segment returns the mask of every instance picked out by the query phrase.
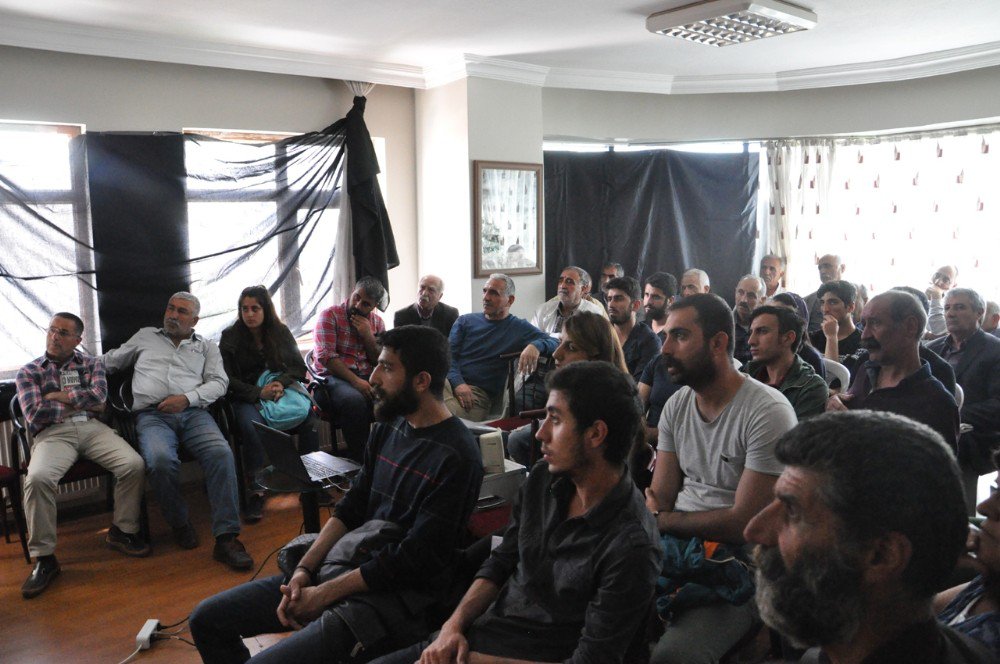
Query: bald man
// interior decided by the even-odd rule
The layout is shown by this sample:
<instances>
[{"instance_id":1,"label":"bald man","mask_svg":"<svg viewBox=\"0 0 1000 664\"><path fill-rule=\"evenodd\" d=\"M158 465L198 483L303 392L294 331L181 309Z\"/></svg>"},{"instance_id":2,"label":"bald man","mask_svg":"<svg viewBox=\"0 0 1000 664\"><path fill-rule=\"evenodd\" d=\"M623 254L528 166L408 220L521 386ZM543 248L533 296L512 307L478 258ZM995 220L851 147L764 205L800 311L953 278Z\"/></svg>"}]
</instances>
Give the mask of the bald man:
<instances>
[{"instance_id":1,"label":"bald man","mask_svg":"<svg viewBox=\"0 0 1000 664\"><path fill-rule=\"evenodd\" d=\"M415 303L395 313L393 324L395 328L405 325L420 325L432 327L441 332L445 337L449 336L451 328L459 315L457 309L441 302L444 289L443 279L434 275L426 275L419 280L417 299Z\"/></svg>"}]
</instances>

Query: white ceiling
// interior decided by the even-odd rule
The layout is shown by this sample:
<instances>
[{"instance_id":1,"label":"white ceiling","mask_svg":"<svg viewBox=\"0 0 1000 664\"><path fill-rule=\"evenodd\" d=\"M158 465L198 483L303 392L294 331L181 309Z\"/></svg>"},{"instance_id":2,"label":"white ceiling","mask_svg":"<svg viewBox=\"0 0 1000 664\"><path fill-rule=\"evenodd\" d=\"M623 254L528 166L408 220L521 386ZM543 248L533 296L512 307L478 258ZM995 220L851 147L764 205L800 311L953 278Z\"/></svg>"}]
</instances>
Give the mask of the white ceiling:
<instances>
[{"instance_id":1,"label":"white ceiling","mask_svg":"<svg viewBox=\"0 0 1000 664\"><path fill-rule=\"evenodd\" d=\"M331 0L0 0L0 44L86 54L368 81L425 88L471 74L557 87L681 93L783 90L904 79L1000 65L1000 0L797 0L819 16L814 30L723 48L709 47L647 33L644 23L647 14L686 4L691 0L376 0L363 3Z\"/></svg>"}]
</instances>

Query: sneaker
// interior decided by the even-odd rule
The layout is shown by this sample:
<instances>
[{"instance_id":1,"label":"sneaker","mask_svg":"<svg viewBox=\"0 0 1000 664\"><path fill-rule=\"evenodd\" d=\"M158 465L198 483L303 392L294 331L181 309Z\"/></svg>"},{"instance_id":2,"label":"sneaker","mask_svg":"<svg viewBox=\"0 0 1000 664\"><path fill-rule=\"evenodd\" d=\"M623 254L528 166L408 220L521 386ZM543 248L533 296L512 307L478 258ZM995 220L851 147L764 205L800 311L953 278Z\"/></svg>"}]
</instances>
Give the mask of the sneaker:
<instances>
[{"instance_id":1,"label":"sneaker","mask_svg":"<svg viewBox=\"0 0 1000 664\"><path fill-rule=\"evenodd\" d=\"M125 533L113 524L107 533L106 542L110 548L132 557L144 557L149 555L151 551L150 545L142 540L138 534L133 534Z\"/></svg>"},{"instance_id":2,"label":"sneaker","mask_svg":"<svg viewBox=\"0 0 1000 664\"><path fill-rule=\"evenodd\" d=\"M264 506L266 499L265 495L261 493L253 493L248 497L246 507L244 511L244 521L248 523L254 523L258 522L262 519Z\"/></svg>"},{"instance_id":3,"label":"sneaker","mask_svg":"<svg viewBox=\"0 0 1000 664\"><path fill-rule=\"evenodd\" d=\"M213 552L213 558L227 565L235 570L241 571L250 570L253 566L253 559L246 550L244 546L235 535L224 535L217 538L215 544Z\"/></svg>"},{"instance_id":4,"label":"sneaker","mask_svg":"<svg viewBox=\"0 0 1000 664\"><path fill-rule=\"evenodd\" d=\"M37 557L36 564L32 572L22 586L21 590L23 598L28 599L33 598L41 594L61 571L59 564L54 555Z\"/></svg>"},{"instance_id":5,"label":"sneaker","mask_svg":"<svg viewBox=\"0 0 1000 664\"><path fill-rule=\"evenodd\" d=\"M180 527L173 528L173 536L175 541L181 548L188 549L193 549L199 547L199 539L196 531L190 522Z\"/></svg>"}]
</instances>

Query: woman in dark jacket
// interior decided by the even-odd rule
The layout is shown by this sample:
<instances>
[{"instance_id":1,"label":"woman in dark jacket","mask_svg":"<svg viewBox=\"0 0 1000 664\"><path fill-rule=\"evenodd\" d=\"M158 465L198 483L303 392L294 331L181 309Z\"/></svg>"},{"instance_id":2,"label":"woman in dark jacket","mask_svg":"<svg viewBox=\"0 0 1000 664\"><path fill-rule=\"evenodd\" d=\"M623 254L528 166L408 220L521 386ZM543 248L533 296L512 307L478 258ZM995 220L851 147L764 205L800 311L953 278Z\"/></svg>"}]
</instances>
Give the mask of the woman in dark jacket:
<instances>
[{"instance_id":1,"label":"woman in dark jacket","mask_svg":"<svg viewBox=\"0 0 1000 664\"><path fill-rule=\"evenodd\" d=\"M229 382L227 397L233 408L241 438L246 474L253 490L248 500L244 518L250 522L258 521L262 516L265 496L263 490L254 480L255 475L264 465L264 451L253 422L265 422L258 405L261 400L279 400L289 386L306 379L306 368L298 347L289 329L278 318L267 289L263 286L252 286L243 290L238 299L238 319L222 333L219 345ZM318 450L317 420L311 412L306 420L290 432L299 434L299 451L303 453ZM279 372L277 378L262 387L257 386L259 377L266 370Z\"/></svg>"}]
</instances>

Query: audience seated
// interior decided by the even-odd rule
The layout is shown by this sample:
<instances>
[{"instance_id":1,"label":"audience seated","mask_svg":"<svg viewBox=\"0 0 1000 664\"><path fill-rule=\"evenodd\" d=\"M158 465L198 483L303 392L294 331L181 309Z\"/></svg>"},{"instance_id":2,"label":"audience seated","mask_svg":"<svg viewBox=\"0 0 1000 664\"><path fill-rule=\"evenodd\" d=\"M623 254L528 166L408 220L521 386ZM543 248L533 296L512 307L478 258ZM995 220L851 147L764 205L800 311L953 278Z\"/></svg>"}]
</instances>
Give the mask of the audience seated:
<instances>
[{"instance_id":1,"label":"audience seated","mask_svg":"<svg viewBox=\"0 0 1000 664\"><path fill-rule=\"evenodd\" d=\"M583 312L587 311L599 314L603 316L607 315L602 306L584 298L585 292L589 292L591 281L589 274L581 268L574 266L568 266L561 272L557 286L557 296L543 303L535 312L531 322L535 327L551 335L557 335L561 332L565 321L579 311Z\"/></svg>"},{"instance_id":2,"label":"audience seated","mask_svg":"<svg viewBox=\"0 0 1000 664\"><path fill-rule=\"evenodd\" d=\"M813 346L822 351L826 359L842 363L845 358L853 354L860 347L861 331L856 327L852 315L856 305L857 290L853 283L842 280L835 280L824 283L817 291L823 314L822 328L810 336Z\"/></svg>"},{"instance_id":3,"label":"audience seated","mask_svg":"<svg viewBox=\"0 0 1000 664\"><path fill-rule=\"evenodd\" d=\"M734 356L743 366L752 359L749 345L751 314L758 304L764 300L765 285L763 280L756 275L748 274L741 277L736 287L734 312L735 328Z\"/></svg>"},{"instance_id":4,"label":"audience seated","mask_svg":"<svg viewBox=\"0 0 1000 664\"><path fill-rule=\"evenodd\" d=\"M761 299L770 298L779 293L784 292L782 285L782 281L785 273L785 259L774 254L766 254L760 261L758 274L764 282L766 287L766 292Z\"/></svg>"},{"instance_id":5,"label":"audience seated","mask_svg":"<svg viewBox=\"0 0 1000 664\"><path fill-rule=\"evenodd\" d=\"M636 322L636 312L641 304L641 296L638 281L631 277L621 277L609 281L606 288L607 303L609 318L623 350L628 370L634 380L638 381L645 367L660 351L661 343L659 338L650 327Z\"/></svg>"},{"instance_id":6,"label":"audience seated","mask_svg":"<svg viewBox=\"0 0 1000 664\"><path fill-rule=\"evenodd\" d=\"M633 386L625 374L605 362L578 362L549 374L547 416L538 435L545 456L532 470L521 490L503 540L480 569L465 597L434 639L378 660L378 664L483 661L584 662L621 663L637 631L643 629L663 555L653 521L623 464L641 424Z\"/></svg>"},{"instance_id":7,"label":"audience seated","mask_svg":"<svg viewBox=\"0 0 1000 664\"><path fill-rule=\"evenodd\" d=\"M382 350L370 379L378 422L371 431L360 473L288 580L280 575L244 584L203 601L191 616L191 631L204 663L245 662L249 654L242 638L264 633L296 631L258 655L258 661L311 662L365 661L427 637L425 613L436 605L450 579L453 557L478 496L483 475L482 459L472 433L444 407L443 393L448 367L448 343L438 331L421 326L403 326L382 335Z\"/></svg>"},{"instance_id":8,"label":"audience seated","mask_svg":"<svg viewBox=\"0 0 1000 664\"><path fill-rule=\"evenodd\" d=\"M425 275L419 280L417 299L413 304L396 312L394 316L393 327L399 327L405 325L423 325L433 327L447 337L450 333L451 328L459 314L457 309L441 302L444 289L443 279L434 275Z\"/></svg>"},{"instance_id":9,"label":"audience seated","mask_svg":"<svg viewBox=\"0 0 1000 664\"><path fill-rule=\"evenodd\" d=\"M831 281L840 280L846 270L846 265L839 255L827 254L817 259L817 266L821 285ZM804 300L808 308L808 325L807 332L811 335L821 330L824 317L818 291L805 296Z\"/></svg>"},{"instance_id":10,"label":"audience seated","mask_svg":"<svg viewBox=\"0 0 1000 664\"><path fill-rule=\"evenodd\" d=\"M109 373L133 367L132 394L139 448L160 507L178 545L186 550L199 546L198 535L189 519L187 506L180 493L178 448L182 446L201 464L212 512L213 558L237 570L250 570L253 560L237 537L240 531L238 491L235 463L231 448L206 408L226 393L228 382L218 345L194 332L200 310L200 301L189 292L177 292L168 301L162 328L142 328L120 347L105 354L103 358Z\"/></svg>"},{"instance_id":11,"label":"audience seated","mask_svg":"<svg viewBox=\"0 0 1000 664\"><path fill-rule=\"evenodd\" d=\"M107 393L105 369L101 360L75 349L81 340L84 328L82 320L72 313L60 312L53 316L47 329L45 354L18 370L15 381L18 401L34 443L24 482L23 499L29 536L27 548L37 563L20 590L26 600L42 593L61 570L54 553L56 544L56 497L59 481L80 457L90 459L110 471L115 477L114 514L106 539L109 547L130 556L141 557L149 554L150 547L139 534L139 513L144 484L144 462L135 450L96 416L104 410Z\"/></svg>"},{"instance_id":12,"label":"audience seated","mask_svg":"<svg viewBox=\"0 0 1000 664\"><path fill-rule=\"evenodd\" d=\"M982 329L986 332L995 336L1000 336L1000 304L991 300L986 302L986 309L983 320Z\"/></svg>"},{"instance_id":13,"label":"audience seated","mask_svg":"<svg viewBox=\"0 0 1000 664\"><path fill-rule=\"evenodd\" d=\"M931 278L931 283L924 291L929 303L929 311L928 330L932 336L937 337L946 334L947 329L943 307L943 299L948 290L958 286L958 268L953 265L946 265L937 269Z\"/></svg>"},{"instance_id":14,"label":"audience seated","mask_svg":"<svg viewBox=\"0 0 1000 664\"><path fill-rule=\"evenodd\" d=\"M643 288L643 309L644 317L642 322L656 333L662 343L664 339L667 311L667 307L671 305L677 295L677 280L672 274L664 272L656 272L645 280Z\"/></svg>"},{"instance_id":15,"label":"audience seated","mask_svg":"<svg viewBox=\"0 0 1000 664\"><path fill-rule=\"evenodd\" d=\"M803 333L802 340L796 353L814 370L814 372L826 381L826 374L822 354L812 346L808 333ZM808 308L803 299L798 295L787 291L778 294L768 300L767 303L776 306L782 306L790 309L795 312L805 321L808 315Z\"/></svg>"},{"instance_id":16,"label":"audience seated","mask_svg":"<svg viewBox=\"0 0 1000 664\"><path fill-rule=\"evenodd\" d=\"M745 537L756 546L757 601L762 619L798 647L813 647L800 661L812 664L823 662L954 664L983 664L997 661L979 644L937 623L932 615L932 598L952 571L962 551L967 532L960 483L954 458L936 432L896 414L860 412L822 414L803 422L777 442L776 455L785 468L774 487L774 499L746 525Z\"/></svg>"},{"instance_id":17,"label":"audience seated","mask_svg":"<svg viewBox=\"0 0 1000 664\"><path fill-rule=\"evenodd\" d=\"M679 296L684 297L697 293L709 293L711 288L709 274L703 270L696 268L691 268L684 272L680 283Z\"/></svg>"},{"instance_id":18,"label":"audience seated","mask_svg":"<svg viewBox=\"0 0 1000 664\"><path fill-rule=\"evenodd\" d=\"M624 269L621 263L614 262L610 262L602 265L598 292L594 295L594 299L605 306L607 302L606 297L606 285L611 279L620 278L626 275Z\"/></svg>"},{"instance_id":19,"label":"audience seated","mask_svg":"<svg viewBox=\"0 0 1000 664\"><path fill-rule=\"evenodd\" d=\"M777 438L797 424L794 411L784 396L737 371L732 364L734 316L726 302L714 294L695 294L671 305L667 321L667 338L662 349L666 366L674 381L685 386L668 401L661 414L655 471L646 499L661 532L679 538L692 538L735 545L743 544L743 530L750 518L768 502L775 479L783 469L772 452ZM734 605L722 601L685 610L669 625L652 653L652 662L715 662L752 627L755 612L750 602Z\"/></svg>"},{"instance_id":20,"label":"audience seated","mask_svg":"<svg viewBox=\"0 0 1000 664\"><path fill-rule=\"evenodd\" d=\"M248 287L242 291L238 300L238 313L236 321L222 332L219 345L225 371L229 379L227 396L232 407L240 437L247 483L252 490L244 514L245 520L252 523L261 520L265 499L264 489L256 481L256 475L265 466L265 453L253 422L266 423L258 404L264 401L276 402L283 398L286 389L304 390L299 381L305 380L307 371L297 344L289 329L278 318L268 291L263 285ZM303 422L288 431L298 435L298 449L303 453L319 450L317 419L309 408ZM262 386L260 380L265 371L278 375Z\"/></svg>"}]
</instances>

